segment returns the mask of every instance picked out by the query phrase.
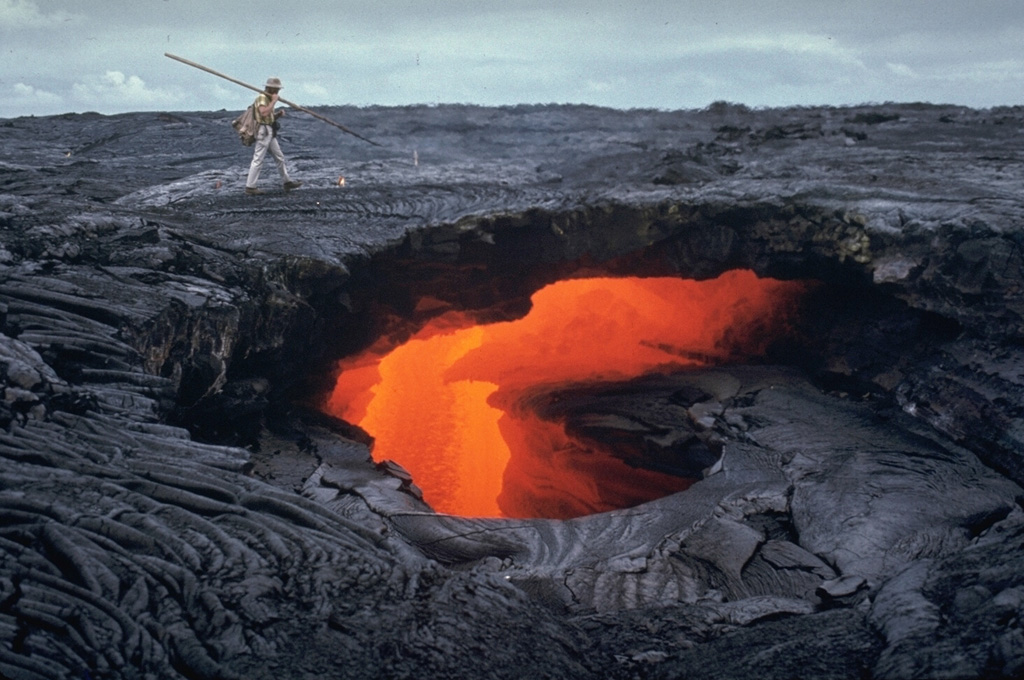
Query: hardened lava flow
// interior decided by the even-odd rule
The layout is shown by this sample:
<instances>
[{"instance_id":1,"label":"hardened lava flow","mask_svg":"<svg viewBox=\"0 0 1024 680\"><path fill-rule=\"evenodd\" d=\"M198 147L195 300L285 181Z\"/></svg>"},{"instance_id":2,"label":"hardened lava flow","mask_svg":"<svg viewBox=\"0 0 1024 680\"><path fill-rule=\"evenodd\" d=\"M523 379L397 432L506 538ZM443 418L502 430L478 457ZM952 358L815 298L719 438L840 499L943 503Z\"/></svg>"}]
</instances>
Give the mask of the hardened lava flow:
<instances>
[{"instance_id":1,"label":"hardened lava flow","mask_svg":"<svg viewBox=\"0 0 1024 680\"><path fill-rule=\"evenodd\" d=\"M327 111L383 145L326 137L321 123L297 115L284 131L302 189L244 195L246 151L229 126L238 111L70 115L0 120L0 676L14 678L226 678L543 677L556 680L872 678L1021 678L1024 667L1024 490L1024 301L1021 106L979 110L923 104L759 110L721 102L699 111L615 111L587 106L342 107ZM469 485L453 472L373 461L430 446L435 460L476 450L465 464L508 462ZM682 298L660 289L662 278L689 289Z\"/></svg>"}]
</instances>

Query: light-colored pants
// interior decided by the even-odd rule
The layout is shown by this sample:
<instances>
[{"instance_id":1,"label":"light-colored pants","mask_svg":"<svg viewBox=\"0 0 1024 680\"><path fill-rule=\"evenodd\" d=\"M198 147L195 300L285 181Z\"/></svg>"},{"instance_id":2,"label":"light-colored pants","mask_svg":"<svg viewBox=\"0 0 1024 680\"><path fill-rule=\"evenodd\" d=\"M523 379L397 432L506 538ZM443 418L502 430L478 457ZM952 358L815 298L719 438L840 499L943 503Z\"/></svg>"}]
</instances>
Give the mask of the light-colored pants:
<instances>
[{"instance_id":1,"label":"light-colored pants","mask_svg":"<svg viewBox=\"0 0 1024 680\"><path fill-rule=\"evenodd\" d=\"M253 156L246 183L246 188L255 188L260 174L265 156L268 150L274 159L284 183L291 181L286 168L284 155L270 125L259 125Z\"/></svg>"}]
</instances>

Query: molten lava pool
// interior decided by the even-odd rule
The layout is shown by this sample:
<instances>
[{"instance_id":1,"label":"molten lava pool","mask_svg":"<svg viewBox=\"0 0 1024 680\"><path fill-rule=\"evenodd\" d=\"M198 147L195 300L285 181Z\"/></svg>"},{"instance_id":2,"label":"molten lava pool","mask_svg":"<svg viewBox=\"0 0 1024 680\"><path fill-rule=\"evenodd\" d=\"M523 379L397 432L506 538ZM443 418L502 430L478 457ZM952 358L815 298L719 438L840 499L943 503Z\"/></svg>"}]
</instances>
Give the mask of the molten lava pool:
<instances>
[{"instance_id":1,"label":"molten lava pool","mask_svg":"<svg viewBox=\"0 0 1024 680\"><path fill-rule=\"evenodd\" d=\"M427 501L436 511L466 516L567 517L634 505L686 488L694 480L630 466L611 456L592 456L571 441L560 424L532 416L523 396L576 384L612 381L706 364L740 361L762 355L769 343L783 335L808 284L759 278L751 272L736 270L706 282L671 278L595 278L560 281L534 293L531 311L521 320L474 326L463 314L451 313L433 319L410 340L395 348L383 342L340 363L338 379L324 410L360 426L374 437L373 458L396 461L408 470Z\"/></svg>"}]
</instances>

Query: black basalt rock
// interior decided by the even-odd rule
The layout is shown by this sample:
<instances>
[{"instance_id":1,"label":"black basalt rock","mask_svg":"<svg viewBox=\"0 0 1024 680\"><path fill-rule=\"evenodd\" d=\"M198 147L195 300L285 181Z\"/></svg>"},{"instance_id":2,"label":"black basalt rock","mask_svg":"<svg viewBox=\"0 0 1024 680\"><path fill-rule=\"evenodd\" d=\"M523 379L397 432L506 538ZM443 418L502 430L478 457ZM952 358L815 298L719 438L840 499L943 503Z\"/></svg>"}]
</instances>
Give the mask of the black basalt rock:
<instances>
[{"instance_id":1,"label":"black basalt rock","mask_svg":"<svg viewBox=\"0 0 1024 680\"><path fill-rule=\"evenodd\" d=\"M249 155L229 126L235 112L92 114L0 120L0 676L19 678L307 678L456 677L635 678L1020 677L1024 612L1021 534L1024 473L1024 268L1022 264L1024 109L909 105L755 110L719 102L701 111L619 111L583 106L334 108L325 112L382 144L369 146L297 115L282 130L292 174L305 185L286 194L266 172L260 197L242 192ZM696 475L688 489L647 503L569 520L470 518L434 514L395 466L374 464L366 432L316 412L344 354L409 338L426 320L449 311L491 322L522 316L539 286L570 275L714 276L733 268L816 283L792 336L746 366L723 363L671 375L547 390L548 406L580 440L636 465Z\"/></svg>"}]
</instances>

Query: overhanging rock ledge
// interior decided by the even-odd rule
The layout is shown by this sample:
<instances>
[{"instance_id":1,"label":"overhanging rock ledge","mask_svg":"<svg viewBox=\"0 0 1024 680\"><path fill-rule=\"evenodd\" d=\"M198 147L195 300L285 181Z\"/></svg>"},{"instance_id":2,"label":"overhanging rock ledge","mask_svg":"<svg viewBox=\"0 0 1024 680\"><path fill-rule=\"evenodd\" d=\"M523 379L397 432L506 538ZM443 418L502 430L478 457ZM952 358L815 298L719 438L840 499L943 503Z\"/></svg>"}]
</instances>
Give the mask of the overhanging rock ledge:
<instances>
[{"instance_id":1,"label":"overhanging rock ledge","mask_svg":"<svg viewBox=\"0 0 1024 680\"><path fill-rule=\"evenodd\" d=\"M701 111L620 111L572 106L343 108L326 112L383 144L381 148L329 136L312 120L290 117L282 135L302 191L243 196L246 155L228 126L234 112L68 116L0 120L0 376L0 675L21 678L90 677L282 678L444 676L587 678L676 677L1019 677L1024 670L1024 510L1022 242L1024 238L1024 109L908 105L762 110L720 103ZM532 290L559 277L590 273L711 277L732 268L822 282L798 348L780 349L770 365L739 366L587 387L585 407L668 432L683 418L702 423L724 445L723 469L682 493L643 506L569 521L480 520L435 515L370 462L364 433L318 414L297 396L323 389L333 361L384 333L407 334L425 315L456 308L490 320L522 314Z\"/></svg>"}]
</instances>

